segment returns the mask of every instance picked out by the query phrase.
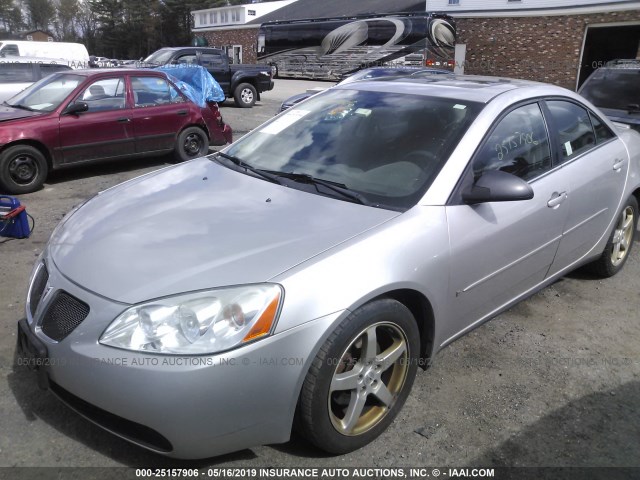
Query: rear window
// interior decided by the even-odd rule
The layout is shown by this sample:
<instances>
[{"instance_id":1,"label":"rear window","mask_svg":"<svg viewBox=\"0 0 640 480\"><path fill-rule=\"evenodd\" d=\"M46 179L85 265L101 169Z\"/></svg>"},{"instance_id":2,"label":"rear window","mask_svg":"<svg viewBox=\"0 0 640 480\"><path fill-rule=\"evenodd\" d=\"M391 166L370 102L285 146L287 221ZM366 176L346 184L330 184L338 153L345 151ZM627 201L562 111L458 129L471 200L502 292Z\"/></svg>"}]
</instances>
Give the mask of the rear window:
<instances>
[{"instance_id":1,"label":"rear window","mask_svg":"<svg viewBox=\"0 0 640 480\"><path fill-rule=\"evenodd\" d=\"M628 109L630 105L636 105L640 104L640 68L602 68L595 71L587 80L580 90L580 94L597 106L602 108L619 109L624 110Z\"/></svg>"},{"instance_id":2,"label":"rear window","mask_svg":"<svg viewBox=\"0 0 640 480\"><path fill-rule=\"evenodd\" d=\"M31 63L0 63L0 83L16 83L33 82L33 68Z\"/></svg>"}]
</instances>

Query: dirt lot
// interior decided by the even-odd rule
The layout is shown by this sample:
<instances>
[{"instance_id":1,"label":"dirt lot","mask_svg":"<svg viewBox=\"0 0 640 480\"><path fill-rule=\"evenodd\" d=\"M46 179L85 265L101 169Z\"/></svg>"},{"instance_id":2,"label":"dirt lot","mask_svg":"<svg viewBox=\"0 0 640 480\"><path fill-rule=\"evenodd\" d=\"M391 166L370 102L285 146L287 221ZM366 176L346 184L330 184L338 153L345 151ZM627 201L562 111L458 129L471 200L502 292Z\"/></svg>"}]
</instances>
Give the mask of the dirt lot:
<instances>
[{"instance_id":1,"label":"dirt lot","mask_svg":"<svg viewBox=\"0 0 640 480\"><path fill-rule=\"evenodd\" d=\"M350 455L326 457L298 438L284 445L265 446L198 462L171 461L131 445L99 429L66 408L49 393L38 390L34 379L25 369L13 367L16 321L23 316L28 275L54 226L71 207L96 192L140 174L169 165L164 157L74 169L53 175L43 190L20 198L37 221L33 236L25 240L0 240L0 462L0 466L210 466L258 467L437 466L640 466L640 247L638 243L624 270L617 277L601 282L582 273L572 274L446 348L427 372L420 372L406 406L388 431L378 441ZM250 110L236 109L229 101L222 110L224 118L235 130L236 138L275 114L281 100L319 82L279 81L275 91L267 93L256 107Z\"/></svg>"}]
</instances>

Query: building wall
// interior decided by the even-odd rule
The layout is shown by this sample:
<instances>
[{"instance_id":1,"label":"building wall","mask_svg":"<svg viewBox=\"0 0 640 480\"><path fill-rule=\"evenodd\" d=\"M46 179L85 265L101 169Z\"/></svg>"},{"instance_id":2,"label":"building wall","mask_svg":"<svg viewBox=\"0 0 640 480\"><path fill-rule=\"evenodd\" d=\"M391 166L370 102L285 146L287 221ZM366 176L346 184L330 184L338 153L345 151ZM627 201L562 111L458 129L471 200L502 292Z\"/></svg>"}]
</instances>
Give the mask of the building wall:
<instances>
[{"instance_id":1,"label":"building wall","mask_svg":"<svg viewBox=\"0 0 640 480\"><path fill-rule=\"evenodd\" d=\"M208 45L218 47L223 47L229 45L242 45L243 55L243 63L256 63L257 59L256 52L256 48L258 25L254 28L230 29L220 29L198 33L198 36L203 36L208 40Z\"/></svg>"},{"instance_id":2,"label":"building wall","mask_svg":"<svg viewBox=\"0 0 640 480\"><path fill-rule=\"evenodd\" d=\"M221 7L192 11L191 14L194 20L195 32L203 28L245 24L296 1L297 0L278 0L280 1L233 6Z\"/></svg>"},{"instance_id":3,"label":"building wall","mask_svg":"<svg viewBox=\"0 0 640 480\"><path fill-rule=\"evenodd\" d=\"M456 18L457 32L457 42L466 44L467 48L466 54L465 73L474 74L503 76L528 79L556 84L571 89L575 89L580 61L581 50L585 32L588 25L603 23L628 22L640 22L640 10L625 11L582 15L558 16L483 18Z\"/></svg>"}]
</instances>

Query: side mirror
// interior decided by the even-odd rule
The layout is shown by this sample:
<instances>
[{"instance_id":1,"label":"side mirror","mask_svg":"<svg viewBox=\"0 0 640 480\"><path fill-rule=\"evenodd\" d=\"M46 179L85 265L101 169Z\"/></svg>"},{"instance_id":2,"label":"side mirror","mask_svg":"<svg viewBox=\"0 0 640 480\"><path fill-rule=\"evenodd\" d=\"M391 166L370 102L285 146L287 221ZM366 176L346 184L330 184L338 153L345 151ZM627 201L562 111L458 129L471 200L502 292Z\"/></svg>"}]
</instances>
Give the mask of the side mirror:
<instances>
[{"instance_id":1,"label":"side mirror","mask_svg":"<svg viewBox=\"0 0 640 480\"><path fill-rule=\"evenodd\" d=\"M88 111L89 107L87 103L85 102L76 102L68 105L62 113L64 115L73 115Z\"/></svg>"},{"instance_id":2,"label":"side mirror","mask_svg":"<svg viewBox=\"0 0 640 480\"><path fill-rule=\"evenodd\" d=\"M534 193L531 187L527 182L516 176L509 173L497 170L491 170L484 173L473 185L462 192L462 198L465 204L475 204L491 202L517 201L528 200L534 198Z\"/></svg>"}]
</instances>

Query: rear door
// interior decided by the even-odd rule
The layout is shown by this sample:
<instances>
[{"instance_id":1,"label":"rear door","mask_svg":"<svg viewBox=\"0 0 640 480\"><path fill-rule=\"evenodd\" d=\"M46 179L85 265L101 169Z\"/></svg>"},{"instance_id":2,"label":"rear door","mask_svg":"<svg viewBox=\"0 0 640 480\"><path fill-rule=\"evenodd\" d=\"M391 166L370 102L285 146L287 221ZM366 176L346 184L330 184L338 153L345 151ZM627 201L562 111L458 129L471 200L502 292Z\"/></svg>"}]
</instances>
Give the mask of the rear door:
<instances>
[{"instance_id":1,"label":"rear door","mask_svg":"<svg viewBox=\"0 0 640 480\"><path fill-rule=\"evenodd\" d=\"M555 144L562 167L560 173L570 181L571 194L567 202L569 213L557 255L549 274L554 274L577 261L589 253L604 235L609 235L614 218L621 202L629 166L627 151L621 140L592 112L588 111L583 105L568 99L553 99L546 102L549 120L555 137Z\"/></svg>"},{"instance_id":2,"label":"rear door","mask_svg":"<svg viewBox=\"0 0 640 480\"><path fill-rule=\"evenodd\" d=\"M63 163L68 164L93 160L119 157L134 154L135 148L132 121L132 110L127 106L125 92L125 75L115 75L107 78L103 77L89 82L73 102L85 102L89 107L88 111L73 115L61 115L59 125L60 141Z\"/></svg>"},{"instance_id":3,"label":"rear door","mask_svg":"<svg viewBox=\"0 0 640 480\"><path fill-rule=\"evenodd\" d=\"M189 116L191 105L163 76L130 75L130 83L134 106L133 111L133 129L135 133L135 153L167 152L173 149L178 134L184 127Z\"/></svg>"}]
</instances>

